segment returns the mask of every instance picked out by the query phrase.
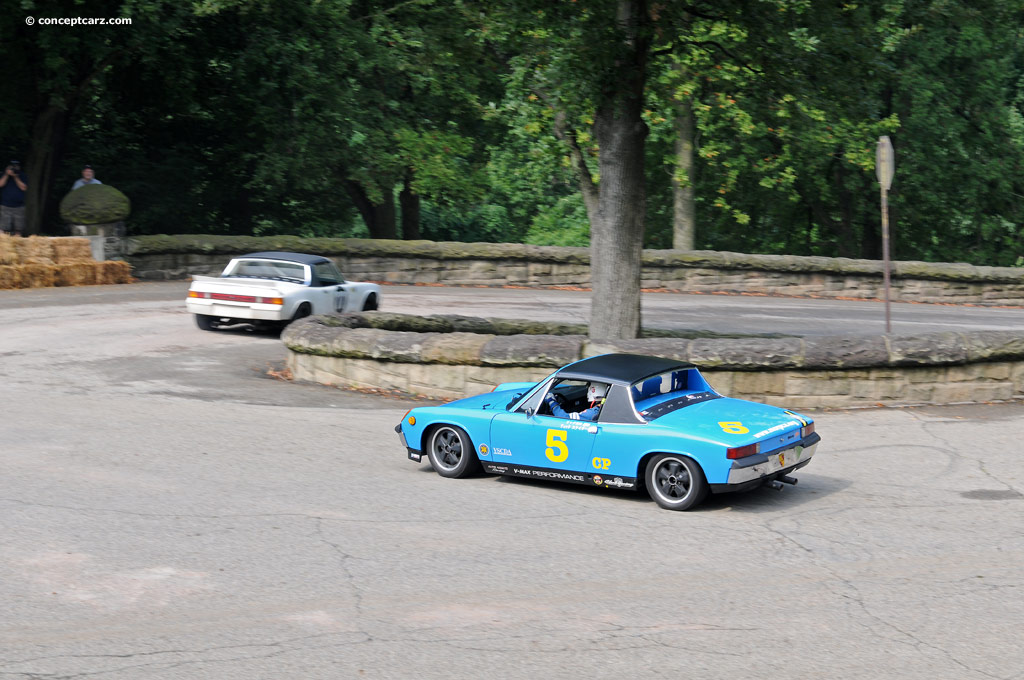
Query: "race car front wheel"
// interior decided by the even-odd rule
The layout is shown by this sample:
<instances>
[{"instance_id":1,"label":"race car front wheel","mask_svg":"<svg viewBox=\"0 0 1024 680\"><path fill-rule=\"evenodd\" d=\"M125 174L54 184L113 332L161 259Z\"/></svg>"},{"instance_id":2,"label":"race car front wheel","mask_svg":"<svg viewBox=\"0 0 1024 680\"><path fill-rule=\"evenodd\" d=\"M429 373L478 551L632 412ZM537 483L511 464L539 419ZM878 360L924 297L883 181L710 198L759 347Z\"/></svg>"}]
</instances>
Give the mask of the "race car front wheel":
<instances>
[{"instance_id":1,"label":"race car front wheel","mask_svg":"<svg viewBox=\"0 0 1024 680\"><path fill-rule=\"evenodd\" d=\"M650 459L645 472L646 486L651 497L660 507L671 510L687 510L700 502L707 496L709 488L700 466L693 460L685 456L673 454L660 454Z\"/></svg>"},{"instance_id":2,"label":"race car front wheel","mask_svg":"<svg viewBox=\"0 0 1024 680\"><path fill-rule=\"evenodd\" d=\"M443 425L434 429L429 436L429 443L427 449L429 459L435 471L441 476L451 478L460 478L468 476L476 472L481 468L471 441L467 433L459 427Z\"/></svg>"}]
</instances>

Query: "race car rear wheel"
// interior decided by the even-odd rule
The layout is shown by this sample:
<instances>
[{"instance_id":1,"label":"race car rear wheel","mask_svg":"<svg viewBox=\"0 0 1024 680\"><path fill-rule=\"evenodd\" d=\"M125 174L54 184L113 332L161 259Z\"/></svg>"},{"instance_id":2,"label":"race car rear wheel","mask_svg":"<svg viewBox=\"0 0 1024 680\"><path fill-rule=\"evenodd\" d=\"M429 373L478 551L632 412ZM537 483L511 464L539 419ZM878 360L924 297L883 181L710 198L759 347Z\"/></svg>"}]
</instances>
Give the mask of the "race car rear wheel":
<instances>
[{"instance_id":1,"label":"race car rear wheel","mask_svg":"<svg viewBox=\"0 0 1024 680\"><path fill-rule=\"evenodd\" d=\"M467 433L459 427L443 425L435 428L429 433L427 450L429 459L435 471L441 476L451 478L459 478L468 476L476 472L480 469L479 461L472 443Z\"/></svg>"},{"instance_id":2,"label":"race car rear wheel","mask_svg":"<svg viewBox=\"0 0 1024 680\"><path fill-rule=\"evenodd\" d=\"M660 507L671 510L687 510L700 502L707 496L709 488L700 466L693 460L685 456L674 454L658 454L649 461L645 473L646 486L651 497Z\"/></svg>"}]
</instances>

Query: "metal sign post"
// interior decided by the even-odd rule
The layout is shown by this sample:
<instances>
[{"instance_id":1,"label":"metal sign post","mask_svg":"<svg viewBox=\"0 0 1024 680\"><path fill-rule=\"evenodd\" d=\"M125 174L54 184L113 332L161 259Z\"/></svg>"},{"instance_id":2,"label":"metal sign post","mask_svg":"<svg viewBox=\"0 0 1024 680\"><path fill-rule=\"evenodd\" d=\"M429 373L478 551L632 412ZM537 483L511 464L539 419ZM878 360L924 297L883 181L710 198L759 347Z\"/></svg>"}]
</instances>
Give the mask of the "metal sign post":
<instances>
[{"instance_id":1,"label":"metal sign post","mask_svg":"<svg viewBox=\"0 0 1024 680\"><path fill-rule=\"evenodd\" d=\"M883 275L885 303L886 334L891 333L890 296L890 266L888 204L887 194L890 189L895 170L894 149L888 136L880 136L876 150L876 175L881 188L881 202L883 253Z\"/></svg>"}]
</instances>

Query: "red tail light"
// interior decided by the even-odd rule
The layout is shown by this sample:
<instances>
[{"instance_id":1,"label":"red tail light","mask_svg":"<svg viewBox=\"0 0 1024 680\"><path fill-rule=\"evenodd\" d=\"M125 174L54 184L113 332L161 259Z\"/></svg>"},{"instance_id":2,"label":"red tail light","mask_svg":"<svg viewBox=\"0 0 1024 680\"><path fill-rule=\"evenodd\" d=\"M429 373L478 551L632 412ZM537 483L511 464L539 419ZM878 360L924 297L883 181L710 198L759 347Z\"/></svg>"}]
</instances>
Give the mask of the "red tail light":
<instances>
[{"instance_id":1,"label":"red tail light","mask_svg":"<svg viewBox=\"0 0 1024 680\"><path fill-rule=\"evenodd\" d=\"M283 298L277 297L267 297L205 292L189 291L189 297L237 302L279 305L283 305Z\"/></svg>"},{"instance_id":2,"label":"red tail light","mask_svg":"<svg viewBox=\"0 0 1024 680\"><path fill-rule=\"evenodd\" d=\"M756 443L740 447L730 448L727 449L727 459L739 459L760 453L760 443Z\"/></svg>"},{"instance_id":3,"label":"red tail light","mask_svg":"<svg viewBox=\"0 0 1024 680\"><path fill-rule=\"evenodd\" d=\"M228 301L245 302L251 303L256 302L256 298L253 296L217 293L213 293L209 295L212 299Z\"/></svg>"},{"instance_id":4,"label":"red tail light","mask_svg":"<svg viewBox=\"0 0 1024 680\"><path fill-rule=\"evenodd\" d=\"M815 427L813 421L807 425L801 428L801 438L805 438L811 434L815 432Z\"/></svg>"}]
</instances>

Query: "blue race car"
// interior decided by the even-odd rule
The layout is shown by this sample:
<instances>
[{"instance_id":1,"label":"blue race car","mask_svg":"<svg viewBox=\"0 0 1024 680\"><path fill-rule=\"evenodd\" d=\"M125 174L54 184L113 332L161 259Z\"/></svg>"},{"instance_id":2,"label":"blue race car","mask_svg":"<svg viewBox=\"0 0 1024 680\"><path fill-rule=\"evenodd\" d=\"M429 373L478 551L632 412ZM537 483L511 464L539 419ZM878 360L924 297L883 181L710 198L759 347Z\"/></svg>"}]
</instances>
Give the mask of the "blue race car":
<instances>
[{"instance_id":1,"label":"blue race car","mask_svg":"<svg viewBox=\"0 0 1024 680\"><path fill-rule=\"evenodd\" d=\"M479 472L569 482L608 488L645 489L662 508L686 511L703 500L709 493L746 490L765 484L777 489L797 481L788 474L808 464L820 439L810 418L781 408L725 397L713 391L694 364L656 357L626 354L606 354L571 363L538 383L505 383L488 393L437 406L416 408L408 412L396 428L410 459L419 462L425 454L440 476L458 478Z\"/></svg>"}]
</instances>

